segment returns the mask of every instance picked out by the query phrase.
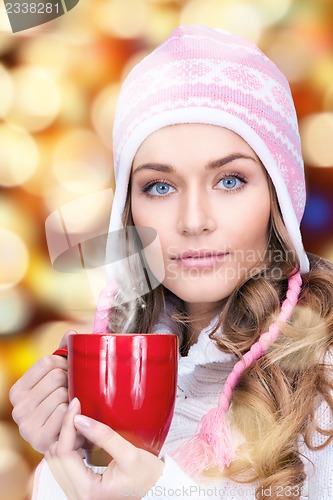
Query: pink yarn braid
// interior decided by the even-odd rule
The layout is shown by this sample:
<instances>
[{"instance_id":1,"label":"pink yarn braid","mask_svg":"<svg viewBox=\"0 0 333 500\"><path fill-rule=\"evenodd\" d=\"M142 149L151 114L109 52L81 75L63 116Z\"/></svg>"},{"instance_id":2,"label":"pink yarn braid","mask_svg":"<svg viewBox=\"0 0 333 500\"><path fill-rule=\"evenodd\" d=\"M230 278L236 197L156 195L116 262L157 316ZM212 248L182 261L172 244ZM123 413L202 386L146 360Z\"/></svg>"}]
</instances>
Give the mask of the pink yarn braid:
<instances>
[{"instance_id":1,"label":"pink yarn braid","mask_svg":"<svg viewBox=\"0 0 333 500\"><path fill-rule=\"evenodd\" d=\"M94 317L93 333L109 333L109 315L112 307L114 303L118 288L115 282L111 282L101 291L99 297Z\"/></svg>"},{"instance_id":2,"label":"pink yarn braid","mask_svg":"<svg viewBox=\"0 0 333 500\"><path fill-rule=\"evenodd\" d=\"M235 456L236 450L232 440L230 426L227 420L227 413L231 402L233 391L242 375L248 367L263 355L276 340L280 332L279 322L288 322L297 303L302 283L301 274L297 273L289 279L287 293L277 320L271 324L268 330L262 334L259 339L242 358L235 365L232 371L227 378L218 402L218 407L211 409L201 420L199 424L199 432L192 438L179 447L173 454L179 465L191 475L198 475L203 471L217 466L222 471L224 467L229 465Z\"/></svg>"}]
</instances>

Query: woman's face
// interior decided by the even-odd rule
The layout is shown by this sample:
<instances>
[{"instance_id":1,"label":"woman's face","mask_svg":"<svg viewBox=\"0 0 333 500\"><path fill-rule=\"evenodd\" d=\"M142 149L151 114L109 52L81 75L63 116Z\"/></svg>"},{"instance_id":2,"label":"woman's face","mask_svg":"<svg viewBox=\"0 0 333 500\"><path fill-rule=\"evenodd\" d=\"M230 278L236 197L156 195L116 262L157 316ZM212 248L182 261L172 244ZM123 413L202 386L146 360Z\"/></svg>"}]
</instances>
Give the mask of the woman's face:
<instances>
[{"instance_id":1,"label":"woman's face","mask_svg":"<svg viewBox=\"0 0 333 500\"><path fill-rule=\"evenodd\" d=\"M270 196L265 169L251 147L238 135L227 129L212 125L182 124L162 128L148 137L138 150L133 163L131 197L132 214L135 226L149 226L157 231L162 251L165 277L163 281L164 286L187 303L197 304L217 302L229 296L243 276L264 257L267 241L267 232L270 215ZM154 272L154 257L150 254L146 257Z\"/></svg>"}]
</instances>

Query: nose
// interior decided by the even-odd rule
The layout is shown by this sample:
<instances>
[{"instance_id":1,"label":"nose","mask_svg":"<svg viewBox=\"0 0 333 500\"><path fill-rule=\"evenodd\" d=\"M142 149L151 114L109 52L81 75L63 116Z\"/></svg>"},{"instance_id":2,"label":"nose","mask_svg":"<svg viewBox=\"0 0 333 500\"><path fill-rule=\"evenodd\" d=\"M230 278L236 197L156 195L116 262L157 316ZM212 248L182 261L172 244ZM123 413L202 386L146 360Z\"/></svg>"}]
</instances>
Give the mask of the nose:
<instances>
[{"instance_id":1,"label":"nose","mask_svg":"<svg viewBox=\"0 0 333 500\"><path fill-rule=\"evenodd\" d=\"M199 187L198 189L194 189L184 195L179 206L179 210L177 226L177 231L182 234L195 236L204 233L209 233L215 230L216 227L215 216L209 202L204 193L202 188Z\"/></svg>"}]
</instances>

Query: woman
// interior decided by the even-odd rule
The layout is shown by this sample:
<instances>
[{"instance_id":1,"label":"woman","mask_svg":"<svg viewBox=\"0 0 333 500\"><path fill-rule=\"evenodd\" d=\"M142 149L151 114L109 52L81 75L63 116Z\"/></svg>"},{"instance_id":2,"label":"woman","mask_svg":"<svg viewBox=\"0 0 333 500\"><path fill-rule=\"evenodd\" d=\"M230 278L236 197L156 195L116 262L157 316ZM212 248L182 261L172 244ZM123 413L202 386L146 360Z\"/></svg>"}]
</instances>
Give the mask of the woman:
<instances>
[{"instance_id":1,"label":"woman","mask_svg":"<svg viewBox=\"0 0 333 500\"><path fill-rule=\"evenodd\" d=\"M131 71L121 89L114 127L114 153L117 184L109 234L125 226L149 226L157 232L161 251L146 254L149 269L162 280L162 284L132 303L134 314L122 316L122 308L113 305L109 319L109 331L178 331L181 340L177 399L174 419L160 459L134 447L104 425L80 415L80 403L75 399L68 408L63 391L64 361L50 358L30 369L11 391L15 417L30 443L35 432L27 431L28 412L39 420L39 448L48 453L36 479L35 498L64 498L55 478L69 499L209 497L214 498L331 498L333 494L332 405L331 349L333 329L333 269L330 263L304 252L299 226L305 203L304 173L296 115L287 81L273 63L252 43L222 31L200 26L182 26ZM102 476L83 465L77 432L107 450L114 458ZM55 370L62 382L49 384ZM145 277L145 271L137 269L129 275Z\"/></svg>"}]
</instances>

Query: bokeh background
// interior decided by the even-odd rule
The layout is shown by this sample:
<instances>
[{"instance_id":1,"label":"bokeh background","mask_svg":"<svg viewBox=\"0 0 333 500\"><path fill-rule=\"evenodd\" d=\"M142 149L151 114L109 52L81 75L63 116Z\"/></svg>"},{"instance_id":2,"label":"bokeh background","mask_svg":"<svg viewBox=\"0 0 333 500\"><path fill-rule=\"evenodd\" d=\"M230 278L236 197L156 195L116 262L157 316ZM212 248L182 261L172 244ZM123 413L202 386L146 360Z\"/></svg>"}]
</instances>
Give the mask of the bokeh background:
<instances>
[{"instance_id":1,"label":"bokeh background","mask_svg":"<svg viewBox=\"0 0 333 500\"><path fill-rule=\"evenodd\" d=\"M115 103L121 81L133 65L159 43L180 23L198 23L223 28L251 39L280 67L290 82L299 119L307 180L308 202L302 225L305 248L333 261L333 1L328 0L80 0L79 4L67 14L42 26L15 34L11 34L4 7L0 0L0 341L0 496L2 500L21 500L30 498L33 470L42 457L23 441L11 419L11 406L7 395L10 387L40 356L52 352L67 329L74 328L82 332L90 330L95 300L88 272L70 273L52 267L45 234L45 221L51 213L59 213L63 207L75 208L77 200L81 200L80 208L67 211L67 229L83 237L106 223L110 207L103 193L113 187L111 137Z\"/></svg>"}]
</instances>

